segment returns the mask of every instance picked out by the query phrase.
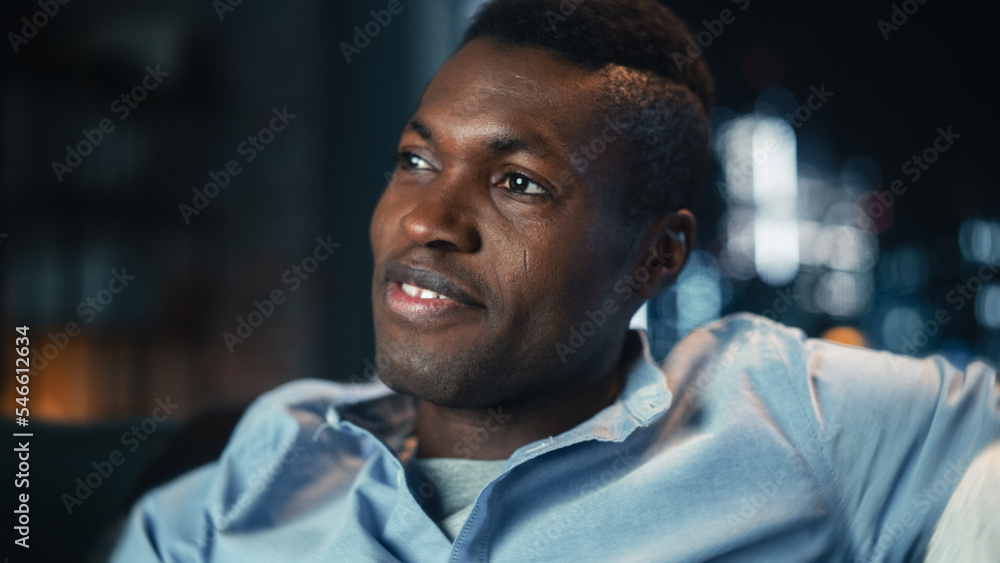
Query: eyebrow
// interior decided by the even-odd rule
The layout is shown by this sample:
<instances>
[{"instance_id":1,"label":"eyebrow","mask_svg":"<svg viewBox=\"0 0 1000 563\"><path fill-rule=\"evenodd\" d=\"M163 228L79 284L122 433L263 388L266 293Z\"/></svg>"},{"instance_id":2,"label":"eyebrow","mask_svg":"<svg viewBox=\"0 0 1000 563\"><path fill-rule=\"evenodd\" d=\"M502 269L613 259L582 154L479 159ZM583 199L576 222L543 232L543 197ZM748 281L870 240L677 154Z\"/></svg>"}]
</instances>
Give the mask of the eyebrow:
<instances>
[{"instance_id":1,"label":"eyebrow","mask_svg":"<svg viewBox=\"0 0 1000 563\"><path fill-rule=\"evenodd\" d=\"M507 154L519 152L525 152L534 154L538 152L532 149L528 142L521 139L504 136L500 136L490 139L486 144L486 148L491 152L498 154Z\"/></svg>"},{"instance_id":2,"label":"eyebrow","mask_svg":"<svg viewBox=\"0 0 1000 563\"><path fill-rule=\"evenodd\" d=\"M423 140L430 142L435 142L433 135L429 128L419 121L415 119L411 119L406 125L405 130L411 130L418 134Z\"/></svg>"},{"instance_id":3,"label":"eyebrow","mask_svg":"<svg viewBox=\"0 0 1000 563\"><path fill-rule=\"evenodd\" d=\"M484 143L484 149L496 155L501 155L522 152L535 155L544 158L550 157L553 153L545 144L543 135L533 135L527 138L521 138L500 134L492 137ZM430 128L418 119L411 119L406 125L405 130L411 130L428 142L436 144L434 136Z\"/></svg>"}]
</instances>

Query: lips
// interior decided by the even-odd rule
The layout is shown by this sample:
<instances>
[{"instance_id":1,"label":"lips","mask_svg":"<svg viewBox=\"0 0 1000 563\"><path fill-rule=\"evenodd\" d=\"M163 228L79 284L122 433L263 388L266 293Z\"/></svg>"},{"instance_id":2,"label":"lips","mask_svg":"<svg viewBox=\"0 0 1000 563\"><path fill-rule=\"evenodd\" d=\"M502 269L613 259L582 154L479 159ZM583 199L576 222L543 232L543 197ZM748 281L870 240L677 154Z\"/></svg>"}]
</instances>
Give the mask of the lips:
<instances>
[{"instance_id":1,"label":"lips","mask_svg":"<svg viewBox=\"0 0 1000 563\"><path fill-rule=\"evenodd\" d=\"M484 309L484 305L463 284L449 276L434 270L414 267L397 262L386 266L386 281L385 302L389 310L411 321L428 321L445 318L458 314Z\"/></svg>"}]
</instances>

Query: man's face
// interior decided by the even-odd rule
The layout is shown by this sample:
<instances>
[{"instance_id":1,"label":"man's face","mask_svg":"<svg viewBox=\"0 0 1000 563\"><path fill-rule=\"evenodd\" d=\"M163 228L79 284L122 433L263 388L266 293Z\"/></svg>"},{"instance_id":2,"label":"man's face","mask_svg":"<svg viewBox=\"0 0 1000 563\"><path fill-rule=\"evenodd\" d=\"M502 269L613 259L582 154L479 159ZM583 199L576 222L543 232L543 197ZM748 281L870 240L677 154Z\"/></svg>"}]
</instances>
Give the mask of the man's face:
<instances>
[{"instance_id":1,"label":"man's face","mask_svg":"<svg viewBox=\"0 0 1000 563\"><path fill-rule=\"evenodd\" d=\"M556 344L568 344L570 332L615 295L612 289L628 267L621 254L618 209L628 175L621 165L625 139L610 140L605 150L586 165L586 174L575 168L571 154L591 145L607 124L592 102L601 83L590 74L537 49L505 49L479 38L462 47L437 73L399 140L400 164L373 214L370 233L374 253L373 310L381 378L394 389L440 405L467 408L528 401L590 382L607 371L617 358L630 314L640 304L617 301L617 310L581 348L561 359Z\"/></svg>"}]
</instances>

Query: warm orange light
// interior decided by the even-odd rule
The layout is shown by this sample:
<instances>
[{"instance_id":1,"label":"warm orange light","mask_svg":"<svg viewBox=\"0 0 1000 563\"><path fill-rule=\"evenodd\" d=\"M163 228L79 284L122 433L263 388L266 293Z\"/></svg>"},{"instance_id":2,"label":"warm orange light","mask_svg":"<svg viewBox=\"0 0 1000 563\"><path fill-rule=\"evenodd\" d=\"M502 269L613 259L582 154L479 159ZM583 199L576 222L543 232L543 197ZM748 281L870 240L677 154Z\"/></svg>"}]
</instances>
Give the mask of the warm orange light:
<instances>
[{"instance_id":1,"label":"warm orange light","mask_svg":"<svg viewBox=\"0 0 1000 563\"><path fill-rule=\"evenodd\" d=\"M98 402L94 396L95 384L92 363L92 351L90 343L84 337L79 337L47 362L44 369L32 375L29 384L30 392L28 396L29 420L51 422L83 422L92 420L97 417ZM5 390L3 403L7 412L13 414L17 395Z\"/></svg>"},{"instance_id":2,"label":"warm orange light","mask_svg":"<svg viewBox=\"0 0 1000 563\"><path fill-rule=\"evenodd\" d=\"M821 337L826 340L851 346L862 347L868 346L865 336L860 331L855 328L846 326L839 326L828 329Z\"/></svg>"}]
</instances>

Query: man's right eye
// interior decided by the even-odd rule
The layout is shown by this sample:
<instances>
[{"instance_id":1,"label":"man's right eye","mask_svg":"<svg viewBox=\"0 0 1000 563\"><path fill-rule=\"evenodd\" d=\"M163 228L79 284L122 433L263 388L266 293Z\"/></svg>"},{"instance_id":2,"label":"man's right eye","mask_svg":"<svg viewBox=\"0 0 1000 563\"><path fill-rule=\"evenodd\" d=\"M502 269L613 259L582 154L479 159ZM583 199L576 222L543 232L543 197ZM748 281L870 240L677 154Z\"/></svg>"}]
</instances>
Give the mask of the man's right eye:
<instances>
[{"instance_id":1,"label":"man's right eye","mask_svg":"<svg viewBox=\"0 0 1000 563\"><path fill-rule=\"evenodd\" d=\"M396 162L397 168L405 170L431 170L432 168L428 162L413 152L404 151L396 154Z\"/></svg>"}]
</instances>

